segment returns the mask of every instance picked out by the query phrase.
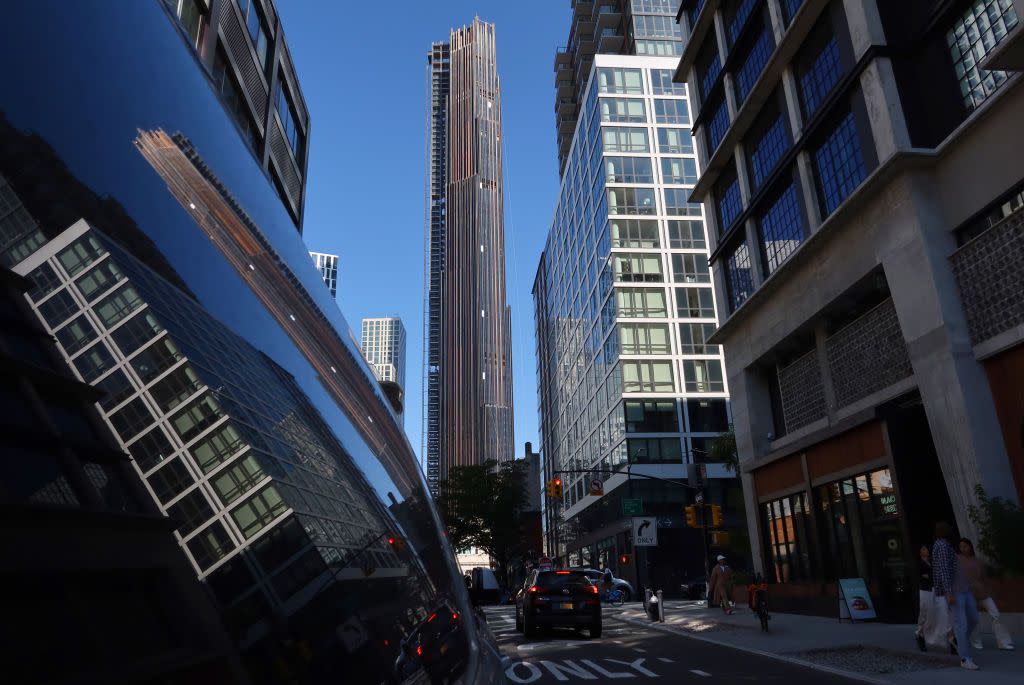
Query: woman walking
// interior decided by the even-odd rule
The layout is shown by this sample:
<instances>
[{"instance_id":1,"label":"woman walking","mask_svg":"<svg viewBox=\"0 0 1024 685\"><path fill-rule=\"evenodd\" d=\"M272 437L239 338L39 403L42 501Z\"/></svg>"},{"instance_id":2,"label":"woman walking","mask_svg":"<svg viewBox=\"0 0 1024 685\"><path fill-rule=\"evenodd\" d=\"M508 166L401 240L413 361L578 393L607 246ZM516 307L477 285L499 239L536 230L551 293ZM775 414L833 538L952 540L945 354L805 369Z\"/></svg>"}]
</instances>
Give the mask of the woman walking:
<instances>
[{"instance_id":1,"label":"woman walking","mask_svg":"<svg viewBox=\"0 0 1024 685\"><path fill-rule=\"evenodd\" d=\"M932 575L932 568L929 549L927 545L920 545L918 562L919 570L919 615L916 636L916 640L920 651L927 651L926 636L931 628L934 618L933 603L934 599Z\"/></svg>"},{"instance_id":2,"label":"woman walking","mask_svg":"<svg viewBox=\"0 0 1024 685\"><path fill-rule=\"evenodd\" d=\"M990 586L985 577L985 570L981 562L976 556L974 546L968 538L962 538L959 543L960 566L966 577L975 600L990 615L998 649L1013 650L1015 647L1009 632L1000 620L1000 614L992 596ZM980 651L983 647L979 630L976 627L970 636L971 646Z\"/></svg>"},{"instance_id":3,"label":"woman walking","mask_svg":"<svg viewBox=\"0 0 1024 685\"><path fill-rule=\"evenodd\" d=\"M729 589L732 583L732 570L726 563L726 557L723 555L718 555L716 564L712 572L709 583L712 594L712 602L716 604L720 602L723 610L727 615L731 615L733 611L730 605Z\"/></svg>"}]
</instances>

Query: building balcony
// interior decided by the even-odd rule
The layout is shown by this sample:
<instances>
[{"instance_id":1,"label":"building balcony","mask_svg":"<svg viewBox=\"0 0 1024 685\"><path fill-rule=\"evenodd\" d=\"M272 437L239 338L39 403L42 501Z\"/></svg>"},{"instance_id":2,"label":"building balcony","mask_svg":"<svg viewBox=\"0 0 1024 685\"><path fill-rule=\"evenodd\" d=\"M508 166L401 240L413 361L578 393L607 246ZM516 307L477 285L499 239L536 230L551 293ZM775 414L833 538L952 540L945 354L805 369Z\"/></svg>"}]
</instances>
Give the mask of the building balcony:
<instances>
[{"instance_id":1,"label":"building balcony","mask_svg":"<svg viewBox=\"0 0 1024 685\"><path fill-rule=\"evenodd\" d=\"M594 4L592 0L577 0L573 2L573 17L589 16L592 13Z\"/></svg>"},{"instance_id":2,"label":"building balcony","mask_svg":"<svg viewBox=\"0 0 1024 685\"><path fill-rule=\"evenodd\" d=\"M597 40L597 52L602 53L609 53L618 52L621 48L624 41L624 37L617 27L604 28L600 33Z\"/></svg>"},{"instance_id":3,"label":"building balcony","mask_svg":"<svg viewBox=\"0 0 1024 685\"><path fill-rule=\"evenodd\" d=\"M604 6L599 8L596 18L596 29L598 33L607 28L616 28L621 24L622 18L621 12L615 6Z\"/></svg>"},{"instance_id":4,"label":"building balcony","mask_svg":"<svg viewBox=\"0 0 1024 685\"><path fill-rule=\"evenodd\" d=\"M1018 20L1015 26L1001 39L996 47L990 51L981 64L982 68L989 70L1024 71L1024 0L1014 0L1014 11Z\"/></svg>"},{"instance_id":5,"label":"building balcony","mask_svg":"<svg viewBox=\"0 0 1024 685\"><path fill-rule=\"evenodd\" d=\"M560 118L563 117L575 116L577 109L577 104L574 98L570 97L559 97L556 102L556 110Z\"/></svg>"}]
</instances>

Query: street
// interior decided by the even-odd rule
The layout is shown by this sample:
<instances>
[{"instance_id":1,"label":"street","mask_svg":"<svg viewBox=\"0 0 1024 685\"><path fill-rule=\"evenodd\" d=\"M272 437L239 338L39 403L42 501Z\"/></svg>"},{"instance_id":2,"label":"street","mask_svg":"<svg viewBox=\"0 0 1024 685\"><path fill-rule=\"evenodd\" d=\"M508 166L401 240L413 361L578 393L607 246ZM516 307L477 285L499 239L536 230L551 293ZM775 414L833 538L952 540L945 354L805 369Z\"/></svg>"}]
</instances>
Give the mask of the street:
<instances>
[{"instance_id":1,"label":"street","mask_svg":"<svg viewBox=\"0 0 1024 685\"><path fill-rule=\"evenodd\" d=\"M549 683L583 681L598 683L637 678L664 678L671 682L705 682L713 678L720 682L798 683L851 683L847 679L741 651L626 623L614 618L622 609L605 607L603 634L600 639L591 639L584 633L558 629L544 632L536 639L529 640L515 630L515 606L487 607L485 613L503 654L513 660L506 673L511 683Z\"/></svg>"}]
</instances>

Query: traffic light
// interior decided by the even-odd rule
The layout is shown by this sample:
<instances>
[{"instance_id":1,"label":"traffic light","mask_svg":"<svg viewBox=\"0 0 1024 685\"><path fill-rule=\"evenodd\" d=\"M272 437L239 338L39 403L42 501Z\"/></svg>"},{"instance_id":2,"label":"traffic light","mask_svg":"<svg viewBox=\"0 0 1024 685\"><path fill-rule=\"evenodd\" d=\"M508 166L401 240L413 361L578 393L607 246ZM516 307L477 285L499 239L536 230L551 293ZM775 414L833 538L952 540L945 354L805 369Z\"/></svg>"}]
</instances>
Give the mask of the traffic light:
<instances>
[{"instance_id":1,"label":"traffic light","mask_svg":"<svg viewBox=\"0 0 1024 685\"><path fill-rule=\"evenodd\" d=\"M563 486L562 481L559 477L552 480L553 488L553 495L554 499L563 499Z\"/></svg>"},{"instance_id":2,"label":"traffic light","mask_svg":"<svg viewBox=\"0 0 1024 685\"><path fill-rule=\"evenodd\" d=\"M689 505L685 507L686 522L688 527L695 528L699 527L697 516L697 509L695 505Z\"/></svg>"},{"instance_id":3,"label":"traffic light","mask_svg":"<svg viewBox=\"0 0 1024 685\"><path fill-rule=\"evenodd\" d=\"M621 565L625 566L630 564L631 558L629 554L623 553L625 554L621 554L619 560Z\"/></svg>"},{"instance_id":4,"label":"traffic light","mask_svg":"<svg viewBox=\"0 0 1024 685\"><path fill-rule=\"evenodd\" d=\"M394 534L388 534L387 541L388 545L397 553L403 553L406 549L406 541L401 537Z\"/></svg>"},{"instance_id":5,"label":"traffic light","mask_svg":"<svg viewBox=\"0 0 1024 685\"><path fill-rule=\"evenodd\" d=\"M711 526L715 528L721 527L722 523L722 515L721 506L716 504L710 505L711 515Z\"/></svg>"}]
</instances>

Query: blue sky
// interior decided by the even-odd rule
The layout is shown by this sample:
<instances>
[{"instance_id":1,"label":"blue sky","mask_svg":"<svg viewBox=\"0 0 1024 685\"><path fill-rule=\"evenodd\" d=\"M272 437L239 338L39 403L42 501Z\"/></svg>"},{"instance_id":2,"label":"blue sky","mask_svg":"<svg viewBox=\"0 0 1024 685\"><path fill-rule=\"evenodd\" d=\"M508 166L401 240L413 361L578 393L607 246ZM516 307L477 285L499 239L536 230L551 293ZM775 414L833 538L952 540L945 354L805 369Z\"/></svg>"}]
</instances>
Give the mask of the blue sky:
<instances>
[{"instance_id":1,"label":"blue sky","mask_svg":"<svg viewBox=\"0 0 1024 685\"><path fill-rule=\"evenodd\" d=\"M559 185L554 120L554 52L567 38L571 10L569 0L522 0L515 2L453 0L372 2L279 0L277 4L312 122L304 234L309 249L340 254L338 303L357 336L363 317L398 315L408 330L405 430L418 454L421 448L426 53L432 41L447 40L450 28L468 23L476 16L496 24L499 74L502 83L505 156L507 293L512 309L516 455L521 457L523 441L539 444L531 285L550 222Z\"/></svg>"}]
</instances>

